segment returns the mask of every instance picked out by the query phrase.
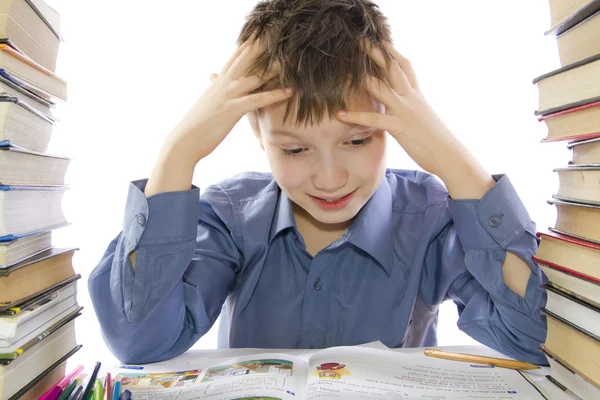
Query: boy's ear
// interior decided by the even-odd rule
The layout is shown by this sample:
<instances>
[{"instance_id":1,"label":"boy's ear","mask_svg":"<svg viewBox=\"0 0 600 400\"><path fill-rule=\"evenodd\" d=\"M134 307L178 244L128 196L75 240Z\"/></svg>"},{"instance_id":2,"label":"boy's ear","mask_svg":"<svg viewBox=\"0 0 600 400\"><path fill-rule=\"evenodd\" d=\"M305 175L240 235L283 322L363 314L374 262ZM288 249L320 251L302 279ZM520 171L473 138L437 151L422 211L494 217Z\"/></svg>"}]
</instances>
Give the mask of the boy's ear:
<instances>
[{"instance_id":1,"label":"boy's ear","mask_svg":"<svg viewBox=\"0 0 600 400\"><path fill-rule=\"evenodd\" d=\"M262 150L263 149L264 151L264 146L263 144L262 137L259 124L258 123L256 112L248 112L246 115L249 122L257 140Z\"/></svg>"}]
</instances>

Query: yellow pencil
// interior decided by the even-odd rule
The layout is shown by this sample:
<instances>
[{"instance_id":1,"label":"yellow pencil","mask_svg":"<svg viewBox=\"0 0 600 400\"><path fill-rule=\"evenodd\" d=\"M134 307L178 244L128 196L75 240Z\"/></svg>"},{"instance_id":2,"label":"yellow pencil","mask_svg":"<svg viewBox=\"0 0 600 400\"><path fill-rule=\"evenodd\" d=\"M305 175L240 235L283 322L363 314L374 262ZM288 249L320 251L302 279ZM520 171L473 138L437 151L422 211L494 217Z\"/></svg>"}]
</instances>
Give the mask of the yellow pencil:
<instances>
[{"instance_id":1,"label":"yellow pencil","mask_svg":"<svg viewBox=\"0 0 600 400\"><path fill-rule=\"evenodd\" d=\"M463 362L467 362L488 365L510 369L525 370L529 370L538 369L539 367L530 363L521 361L490 357L475 355L451 352L427 348L423 353L427 356Z\"/></svg>"}]
</instances>

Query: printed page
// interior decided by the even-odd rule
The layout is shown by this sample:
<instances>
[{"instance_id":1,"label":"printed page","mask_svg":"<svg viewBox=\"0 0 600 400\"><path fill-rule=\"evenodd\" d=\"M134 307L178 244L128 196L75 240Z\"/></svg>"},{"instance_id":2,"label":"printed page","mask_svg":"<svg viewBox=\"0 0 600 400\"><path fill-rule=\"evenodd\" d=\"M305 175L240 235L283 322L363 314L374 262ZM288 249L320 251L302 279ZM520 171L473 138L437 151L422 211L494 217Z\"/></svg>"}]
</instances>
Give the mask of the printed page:
<instances>
[{"instance_id":1,"label":"printed page","mask_svg":"<svg viewBox=\"0 0 600 400\"><path fill-rule=\"evenodd\" d=\"M420 354L401 354L388 351L347 347L325 349L317 353L310 358L307 382L307 398L324 400L331 399L425 399L448 400L470 399L505 400L545 399L518 371L501 368L433 358Z\"/></svg>"},{"instance_id":2,"label":"printed page","mask_svg":"<svg viewBox=\"0 0 600 400\"><path fill-rule=\"evenodd\" d=\"M158 371L155 365L146 370L119 369L116 373L114 381L120 381L123 390L131 390L134 400L185 400L202 399L225 400L246 400L263 399L272 400L305 399L307 364L302 359L279 353L266 353L221 360L207 360L189 365L192 369L180 371Z\"/></svg>"}]
</instances>

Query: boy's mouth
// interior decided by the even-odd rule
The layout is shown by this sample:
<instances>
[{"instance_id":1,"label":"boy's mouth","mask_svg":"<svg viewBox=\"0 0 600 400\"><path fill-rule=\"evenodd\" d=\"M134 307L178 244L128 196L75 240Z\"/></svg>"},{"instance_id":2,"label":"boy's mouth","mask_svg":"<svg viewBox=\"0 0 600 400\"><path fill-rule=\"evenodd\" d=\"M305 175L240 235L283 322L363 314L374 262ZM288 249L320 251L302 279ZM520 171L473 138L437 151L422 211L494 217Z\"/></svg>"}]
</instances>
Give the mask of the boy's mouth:
<instances>
[{"instance_id":1,"label":"boy's mouth","mask_svg":"<svg viewBox=\"0 0 600 400\"><path fill-rule=\"evenodd\" d=\"M348 205L351 201L356 190L355 190L350 193L345 195L333 197L318 197L309 195L313 200L321 209L326 210L337 210L342 209Z\"/></svg>"}]
</instances>

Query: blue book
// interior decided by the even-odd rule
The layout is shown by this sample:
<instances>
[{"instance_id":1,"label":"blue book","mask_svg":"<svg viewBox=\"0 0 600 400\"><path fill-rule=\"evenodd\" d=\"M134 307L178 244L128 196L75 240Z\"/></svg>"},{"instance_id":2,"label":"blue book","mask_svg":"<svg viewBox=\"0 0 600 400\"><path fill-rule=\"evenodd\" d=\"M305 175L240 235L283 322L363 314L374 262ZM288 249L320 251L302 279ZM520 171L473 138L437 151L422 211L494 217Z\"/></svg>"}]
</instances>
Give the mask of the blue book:
<instances>
[{"instance_id":1,"label":"blue book","mask_svg":"<svg viewBox=\"0 0 600 400\"><path fill-rule=\"evenodd\" d=\"M52 247L52 232L50 231L36 233L21 238L8 241L0 241L0 269L9 267L22 261L34 255L49 249Z\"/></svg>"}]
</instances>

